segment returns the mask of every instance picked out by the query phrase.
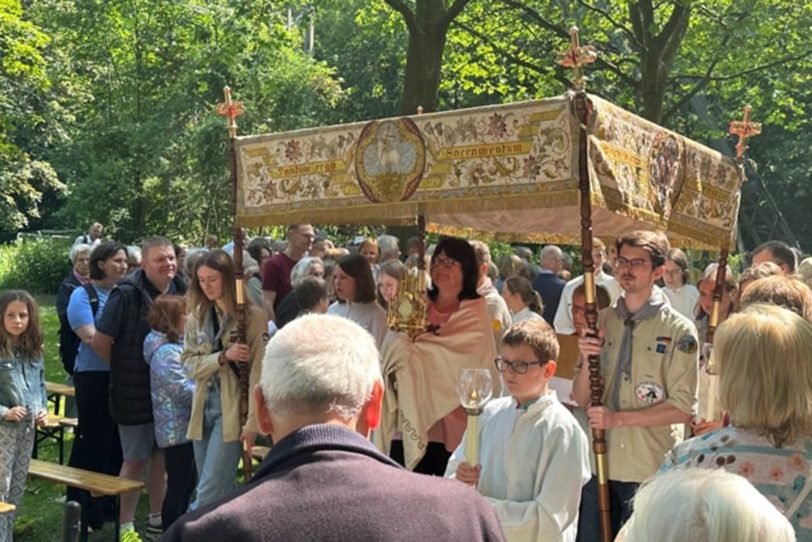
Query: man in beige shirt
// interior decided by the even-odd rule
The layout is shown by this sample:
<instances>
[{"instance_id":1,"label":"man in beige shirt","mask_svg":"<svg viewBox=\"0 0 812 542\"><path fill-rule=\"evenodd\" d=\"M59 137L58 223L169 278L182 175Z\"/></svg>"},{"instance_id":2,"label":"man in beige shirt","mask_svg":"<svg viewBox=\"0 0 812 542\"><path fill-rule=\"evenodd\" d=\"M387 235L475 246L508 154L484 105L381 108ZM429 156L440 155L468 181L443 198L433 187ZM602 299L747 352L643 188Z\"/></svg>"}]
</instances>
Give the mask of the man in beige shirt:
<instances>
[{"instance_id":1,"label":"man in beige shirt","mask_svg":"<svg viewBox=\"0 0 812 542\"><path fill-rule=\"evenodd\" d=\"M655 473L665 454L682 439L683 424L690 422L695 409L698 372L698 341L695 325L673 309L655 283L663 276L665 259L669 246L664 234L646 231L636 231L616 239L617 257L613 263L624 294L613 307L601 311L598 319L599 337L582 337L579 341L581 367L574 381L573 397L586 412L591 427L606 430L608 470L613 538L631 514L631 499L640 483ZM597 506L596 481L594 475L583 491L578 537L582 541L599 540L600 529ZM591 406L588 370L584 361L592 354L600 357L601 375L605 382L601 406Z\"/></svg>"}]
</instances>

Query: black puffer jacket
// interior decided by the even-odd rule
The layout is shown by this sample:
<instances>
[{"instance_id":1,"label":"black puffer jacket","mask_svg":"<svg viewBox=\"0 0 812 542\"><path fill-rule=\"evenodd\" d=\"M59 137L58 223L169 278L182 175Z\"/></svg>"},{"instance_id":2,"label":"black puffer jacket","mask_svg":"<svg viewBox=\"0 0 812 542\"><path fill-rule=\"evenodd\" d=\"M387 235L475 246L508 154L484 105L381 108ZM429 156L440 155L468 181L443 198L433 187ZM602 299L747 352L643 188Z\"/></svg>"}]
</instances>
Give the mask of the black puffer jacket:
<instances>
[{"instance_id":1,"label":"black puffer jacket","mask_svg":"<svg viewBox=\"0 0 812 542\"><path fill-rule=\"evenodd\" d=\"M116 296L121 296L125 324L120 329L120 333L114 339L111 353L110 406L111 414L115 422L122 425L138 425L153 422L150 386L150 376L149 367L145 362L143 356L143 342L150 329L147 318L153 299L149 291L155 291L154 287L147 285L147 279L144 271L139 269L129 275L112 290L108 303ZM169 292L184 295L186 287L181 280L175 280Z\"/></svg>"}]
</instances>

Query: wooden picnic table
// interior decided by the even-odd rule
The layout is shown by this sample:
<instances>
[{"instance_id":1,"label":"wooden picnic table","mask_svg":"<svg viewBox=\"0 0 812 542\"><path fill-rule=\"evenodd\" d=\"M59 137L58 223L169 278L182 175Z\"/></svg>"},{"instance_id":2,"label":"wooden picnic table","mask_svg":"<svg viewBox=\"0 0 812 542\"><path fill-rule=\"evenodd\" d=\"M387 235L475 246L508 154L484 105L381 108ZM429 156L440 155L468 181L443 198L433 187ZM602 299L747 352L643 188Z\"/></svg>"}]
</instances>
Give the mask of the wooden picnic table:
<instances>
[{"instance_id":1,"label":"wooden picnic table","mask_svg":"<svg viewBox=\"0 0 812 542\"><path fill-rule=\"evenodd\" d=\"M93 497L106 496L114 497L115 503L115 521L114 540L118 542L120 533L119 514L120 496L124 493L143 490L144 482L123 478L44 461L32 458L29 469L29 476L35 477L88 491ZM86 541L88 536L86 512L88 503L81 502L82 518L82 527L81 540ZM85 493L81 493L83 501Z\"/></svg>"}]
</instances>

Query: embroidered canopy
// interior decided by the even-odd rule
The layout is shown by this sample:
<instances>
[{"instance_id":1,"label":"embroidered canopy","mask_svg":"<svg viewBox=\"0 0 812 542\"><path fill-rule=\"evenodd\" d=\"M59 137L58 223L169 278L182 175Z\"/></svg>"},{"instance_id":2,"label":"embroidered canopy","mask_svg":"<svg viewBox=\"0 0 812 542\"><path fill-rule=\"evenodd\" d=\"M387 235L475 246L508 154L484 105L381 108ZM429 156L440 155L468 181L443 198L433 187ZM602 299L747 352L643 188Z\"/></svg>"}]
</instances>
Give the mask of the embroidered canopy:
<instances>
[{"instance_id":1,"label":"embroidered canopy","mask_svg":"<svg viewBox=\"0 0 812 542\"><path fill-rule=\"evenodd\" d=\"M556 98L271 134L236 137L235 146L237 161L237 224L244 227L296 223L409 224L421 213L430 231L517 241L579 242L579 123L574 113L573 93ZM714 249L731 245L740 199L741 176L735 160L634 115L596 96L588 95L592 109L588 131L588 159L594 231L601 236L614 236L632 229L656 227L667 232L675 246Z\"/></svg>"}]
</instances>

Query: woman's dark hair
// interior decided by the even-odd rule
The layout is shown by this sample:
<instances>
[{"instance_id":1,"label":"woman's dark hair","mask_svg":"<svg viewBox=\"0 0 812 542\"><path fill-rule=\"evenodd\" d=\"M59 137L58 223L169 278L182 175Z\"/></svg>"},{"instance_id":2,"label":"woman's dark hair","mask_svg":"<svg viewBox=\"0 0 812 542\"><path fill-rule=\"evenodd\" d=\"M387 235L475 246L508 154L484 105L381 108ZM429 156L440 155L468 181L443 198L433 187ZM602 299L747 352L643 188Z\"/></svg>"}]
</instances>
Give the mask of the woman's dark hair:
<instances>
[{"instance_id":1,"label":"woman's dark hair","mask_svg":"<svg viewBox=\"0 0 812 542\"><path fill-rule=\"evenodd\" d=\"M476 299L480 297L477 291L477 287L479 279L479 271L476 256L473 248L466 240L454 237L442 237L435 249L431 259L431 265L433 266L438 255L443 253L448 257L460 263L463 277L462 290L459 295L459 300ZM433 284L428 293L430 299L436 300L438 293L437 287Z\"/></svg>"},{"instance_id":2,"label":"woman's dark hair","mask_svg":"<svg viewBox=\"0 0 812 542\"><path fill-rule=\"evenodd\" d=\"M544 308L541 296L532 286L531 282L527 278L516 276L512 276L505 279L505 284L510 292L514 294L518 294L523 303L533 312L538 314L542 314Z\"/></svg>"},{"instance_id":3,"label":"woman's dark hair","mask_svg":"<svg viewBox=\"0 0 812 542\"><path fill-rule=\"evenodd\" d=\"M299 306L299 314L312 311L322 300L328 300L328 295L326 285L324 280L318 277L308 276L301 280L294 290L294 294Z\"/></svg>"},{"instance_id":4,"label":"woman's dark hair","mask_svg":"<svg viewBox=\"0 0 812 542\"><path fill-rule=\"evenodd\" d=\"M216 249L207 253L197 261L188 292L190 312L195 311L198 322L203 322L206 313L214 303L208 299L200 286L197 271L202 267L207 267L220 273L222 284L222 297L229 316L235 316L236 298L236 290L234 278L234 266L230 255L221 249Z\"/></svg>"},{"instance_id":5,"label":"woman's dark hair","mask_svg":"<svg viewBox=\"0 0 812 542\"><path fill-rule=\"evenodd\" d=\"M376 301L375 283L369 262L364 257L359 254L349 254L338 259L336 263L339 268L345 273L352 277L355 281L355 299L350 301L358 303L367 303Z\"/></svg>"},{"instance_id":6,"label":"woman's dark hair","mask_svg":"<svg viewBox=\"0 0 812 542\"><path fill-rule=\"evenodd\" d=\"M271 247L269 242L263 237L255 237L248 245L247 249L249 254L260 264L262 257L262 249L267 250L269 254L273 254L273 251Z\"/></svg>"},{"instance_id":7,"label":"woman's dark hair","mask_svg":"<svg viewBox=\"0 0 812 542\"><path fill-rule=\"evenodd\" d=\"M671 261L681 269L682 282L686 285L689 284L690 275L689 268L690 264L686 254L681 250L677 248L671 248L667 254L666 259Z\"/></svg>"},{"instance_id":8,"label":"woman's dark hair","mask_svg":"<svg viewBox=\"0 0 812 542\"><path fill-rule=\"evenodd\" d=\"M102 280L107 277L99 264L113 257L119 251L124 251L125 256L129 259L129 255L126 246L117 242L111 241L106 241L97 245L92 251L90 257L89 266L90 270L89 275L92 280Z\"/></svg>"},{"instance_id":9,"label":"woman's dark hair","mask_svg":"<svg viewBox=\"0 0 812 542\"><path fill-rule=\"evenodd\" d=\"M165 334L169 342L178 343L184 331L179 325L181 317L186 311L186 302L183 297L175 295L160 295L152 304L147 319L152 329Z\"/></svg>"}]
</instances>

